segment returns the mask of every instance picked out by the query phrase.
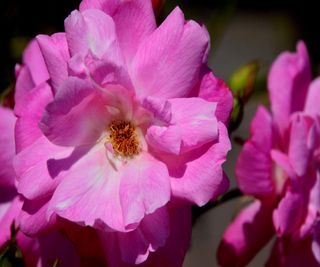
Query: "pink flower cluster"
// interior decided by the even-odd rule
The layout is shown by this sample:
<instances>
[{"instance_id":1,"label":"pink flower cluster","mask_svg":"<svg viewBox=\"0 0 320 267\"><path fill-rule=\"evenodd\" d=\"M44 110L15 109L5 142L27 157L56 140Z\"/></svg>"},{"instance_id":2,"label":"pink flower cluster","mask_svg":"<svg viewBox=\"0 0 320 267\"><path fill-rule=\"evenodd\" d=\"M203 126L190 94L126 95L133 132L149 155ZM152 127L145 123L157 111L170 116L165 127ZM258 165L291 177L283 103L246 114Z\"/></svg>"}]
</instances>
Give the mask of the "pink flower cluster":
<instances>
[{"instance_id":1,"label":"pink flower cluster","mask_svg":"<svg viewBox=\"0 0 320 267\"><path fill-rule=\"evenodd\" d=\"M186 21L180 8L175 8L162 24L157 28L150 0L121 1L117 0L83 0L79 9L72 12L65 20L65 32L38 36L32 41L24 52L22 64L16 67L15 107L14 116L10 110L1 108L0 165L4 166L0 172L0 219L1 229L0 250L9 243L12 224L18 231L17 241L26 260L27 266L53 266L57 260L60 266L154 266L181 266L188 247L191 233L191 204L203 205L224 193L228 188L228 181L221 167L230 148L227 126L233 103L232 95L226 85L213 75L207 64L210 41L205 27L193 21Z\"/></svg>"},{"instance_id":2,"label":"pink flower cluster","mask_svg":"<svg viewBox=\"0 0 320 267\"><path fill-rule=\"evenodd\" d=\"M16 67L15 105L13 110L0 106L0 255L5 255L13 249L20 249L27 267L77 266L142 267L181 267L187 251L191 235L191 205L203 206L228 191L229 183L222 166L231 147L227 128L233 104L232 94L223 81L215 77L207 65L210 41L205 27L191 20L186 21L182 12L177 6L160 26L156 25L154 11L158 12L163 1L139 0L83 0L78 10L73 11L65 20L65 32L38 36L30 42L23 55L22 64ZM311 68L307 50L303 42L298 42L296 53L285 52L276 59L270 70L268 84L272 112L260 106L251 124L251 135L244 145L237 162L236 177L240 190L254 200L239 213L224 233L218 252L218 261L222 267L244 267L275 235L276 239L266 267L320 267L320 94L320 77L312 82Z\"/></svg>"},{"instance_id":3,"label":"pink flower cluster","mask_svg":"<svg viewBox=\"0 0 320 267\"><path fill-rule=\"evenodd\" d=\"M296 53L285 52L279 56L272 66L269 74L268 85L272 114L263 107L259 107L251 124L251 136L245 144L237 162L236 171L237 181L240 188L244 193L255 198L254 202L242 211L228 227L224 235L218 252L218 256L221 266L245 266L273 236L277 236L272 252L266 266L275 267L297 267L304 266L313 267L320 266L320 175L319 171L320 149L320 78L311 82L311 69L307 51L303 42L298 42Z\"/></svg>"}]
</instances>

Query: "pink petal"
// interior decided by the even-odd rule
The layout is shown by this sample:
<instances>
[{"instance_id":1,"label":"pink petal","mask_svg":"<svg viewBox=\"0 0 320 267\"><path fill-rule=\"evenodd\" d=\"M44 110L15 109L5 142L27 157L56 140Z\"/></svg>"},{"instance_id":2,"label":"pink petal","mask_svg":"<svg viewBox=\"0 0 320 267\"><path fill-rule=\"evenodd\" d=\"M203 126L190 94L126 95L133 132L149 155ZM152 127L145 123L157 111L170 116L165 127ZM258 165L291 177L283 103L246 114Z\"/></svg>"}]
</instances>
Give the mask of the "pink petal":
<instances>
[{"instance_id":1,"label":"pink petal","mask_svg":"<svg viewBox=\"0 0 320 267\"><path fill-rule=\"evenodd\" d=\"M270 155L273 137L272 126L272 121L270 115L266 109L260 106L252 120L250 129L251 135L250 139L246 142L238 158L236 169L236 177L240 189L247 194L252 195L258 198L263 198L272 196L274 192L274 182L271 176L272 170L272 161Z\"/></svg>"},{"instance_id":2,"label":"pink petal","mask_svg":"<svg viewBox=\"0 0 320 267\"><path fill-rule=\"evenodd\" d=\"M36 86L48 80L49 76L41 51L38 44L34 38L28 45L24 52L22 61L23 65L19 71L16 75L17 79L15 87L15 103L18 104L23 97L32 89Z\"/></svg>"},{"instance_id":3,"label":"pink petal","mask_svg":"<svg viewBox=\"0 0 320 267\"><path fill-rule=\"evenodd\" d=\"M48 214L50 215L54 212L62 217L74 222L84 225L88 225L103 228L109 227L116 230L124 231L123 216L119 196L119 192L120 178L118 173L108 163L104 146L96 146L84 156L75 163L65 174L63 180L56 189L50 202Z\"/></svg>"},{"instance_id":4,"label":"pink petal","mask_svg":"<svg viewBox=\"0 0 320 267\"><path fill-rule=\"evenodd\" d=\"M142 220L139 226L136 230L126 233L117 232L111 233L101 232L100 235L110 266L125 266L128 264L140 264L146 261L150 253L157 250L160 247L164 246L170 231L169 218L168 213L166 208L161 208L154 213L147 216Z\"/></svg>"},{"instance_id":5,"label":"pink petal","mask_svg":"<svg viewBox=\"0 0 320 267\"><path fill-rule=\"evenodd\" d=\"M260 201L256 201L244 209L228 227L224 234L218 250L218 261L221 266L227 267L239 267L246 266L251 260L264 246L271 238L273 234L273 230L271 218L272 207L264 206Z\"/></svg>"},{"instance_id":6,"label":"pink petal","mask_svg":"<svg viewBox=\"0 0 320 267\"><path fill-rule=\"evenodd\" d=\"M89 78L87 79L93 80L97 84L104 88L111 85L121 84L124 87L131 90L133 89L130 78L128 74L122 58L116 55L114 51L111 53L106 53L103 58L98 58L90 53L84 56L77 54L68 61L69 75L78 77L84 79Z\"/></svg>"},{"instance_id":7,"label":"pink petal","mask_svg":"<svg viewBox=\"0 0 320 267\"><path fill-rule=\"evenodd\" d=\"M289 177L294 178L296 177L296 175L293 168L288 156L288 155L276 149L272 149L271 152L271 157L274 162L283 170L284 170ZM279 183L283 185L286 180L286 178L285 174L281 173L281 177L276 177L278 176L276 172L274 175L274 179ZM278 187L281 188L283 187ZM280 192L282 191L281 189Z\"/></svg>"},{"instance_id":8,"label":"pink petal","mask_svg":"<svg viewBox=\"0 0 320 267\"><path fill-rule=\"evenodd\" d=\"M49 78L49 74L43 57L39 46L36 40L37 39L32 39L24 51L22 60L23 64L27 67L30 72L33 81L35 85L38 85L43 82L48 80Z\"/></svg>"},{"instance_id":9,"label":"pink petal","mask_svg":"<svg viewBox=\"0 0 320 267\"><path fill-rule=\"evenodd\" d=\"M158 29L153 32L140 46L134 58L132 63L129 67L129 71L138 97L142 99L148 96L156 97L164 99L187 96L191 91L198 81L200 69L202 65L202 60L209 43L208 37L200 25L193 21L188 21L186 24L182 11L176 7Z\"/></svg>"},{"instance_id":10,"label":"pink petal","mask_svg":"<svg viewBox=\"0 0 320 267\"><path fill-rule=\"evenodd\" d=\"M219 140L214 143L212 143L179 156L167 154L158 155L161 160L166 163L171 179L171 188L173 196L191 203L195 203L198 205L203 205L210 200L215 199L229 188L229 183L221 167L226 159L226 156L231 147L228 135L227 130L223 124L219 122Z\"/></svg>"},{"instance_id":11,"label":"pink petal","mask_svg":"<svg viewBox=\"0 0 320 267\"><path fill-rule=\"evenodd\" d=\"M13 187L15 182L15 173L12 164L13 159L15 152L14 131L14 127L16 119L13 114L12 110L6 108L0 107L0 152L0 187Z\"/></svg>"},{"instance_id":12,"label":"pink petal","mask_svg":"<svg viewBox=\"0 0 320 267\"><path fill-rule=\"evenodd\" d=\"M306 101L304 109L305 113L312 116L320 115L320 110L319 112L318 104L320 101L320 78L317 78L310 84Z\"/></svg>"},{"instance_id":13,"label":"pink petal","mask_svg":"<svg viewBox=\"0 0 320 267\"><path fill-rule=\"evenodd\" d=\"M38 126L39 121L42 117L44 110L46 106L53 98L52 93L50 86L46 83L41 83L30 91L29 93L19 99L19 102L16 102L14 111L16 116L18 117L15 128L16 153L18 153L35 142L39 138L43 135L41 131Z\"/></svg>"},{"instance_id":14,"label":"pink petal","mask_svg":"<svg viewBox=\"0 0 320 267\"><path fill-rule=\"evenodd\" d=\"M165 166L161 163L146 155L139 156L126 164L117 171L108 162L104 146L96 146L84 156L64 175L64 179L56 190L50 203L50 213L55 212L66 219L83 224L101 228L109 227L121 231L126 231L125 228L131 228L136 226L145 214L152 213L158 208L164 205L169 200L170 192L169 181L167 177ZM154 169L158 170L156 177L154 172L149 172ZM111 212L114 216L108 216ZM158 197L154 198L155 193Z\"/></svg>"},{"instance_id":15,"label":"pink petal","mask_svg":"<svg viewBox=\"0 0 320 267\"><path fill-rule=\"evenodd\" d=\"M43 234L48 232L54 229L57 223L57 219L56 216L52 216L49 221L46 215L48 206L48 202L50 199L50 197L46 197L42 199L32 200L23 199L24 204L23 205L21 211L17 217L16 220L20 230L27 235L36 237Z\"/></svg>"},{"instance_id":16,"label":"pink petal","mask_svg":"<svg viewBox=\"0 0 320 267\"><path fill-rule=\"evenodd\" d=\"M147 214L153 213L155 210L165 205L170 200L170 182L168 172L165 164L146 153L142 153L142 155L128 161L121 173L120 192L120 201L122 208L124 223L127 225L133 224L138 222Z\"/></svg>"},{"instance_id":17,"label":"pink petal","mask_svg":"<svg viewBox=\"0 0 320 267\"><path fill-rule=\"evenodd\" d=\"M71 14L65 21L66 36L71 54L72 57L78 53L86 55L90 52L98 58L105 57L108 52L108 57L120 57L119 52L120 53L116 36L114 23L111 17L99 10L92 9L81 12L74 10Z\"/></svg>"},{"instance_id":18,"label":"pink petal","mask_svg":"<svg viewBox=\"0 0 320 267\"><path fill-rule=\"evenodd\" d=\"M311 69L307 50L305 45L302 41L297 44L297 52L293 53L285 52L280 55L273 64L269 73L268 84L270 96L272 111L280 129L285 129L289 121L290 114L296 111L302 111L303 109L309 85L311 81Z\"/></svg>"},{"instance_id":19,"label":"pink petal","mask_svg":"<svg viewBox=\"0 0 320 267\"><path fill-rule=\"evenodd\" d=\"M14 100L17 105L20 101L20 99L23 99L26 94L36 86L32 78L30 71L27 66L22 66L17 75L16 76L15 92L14 99Z\"/></svg>"},{"instance_id":20,"label":"pink petal","mask_svg":"<svg viewBox=\"0 0 320 267\"><path fill-rule=\"evenodd\" d=\"M175 125L179 125L181 127L182 141L182 150L186 151L192 149L197 148L209 142L216 140L218 136L218 124L215 115L216 107L215 103L205 101L199 98L179 98L175 99L170 99L169 102L171 105L172 110L172 114L171 123Z\"/></svg>"},{"instance_id":21,"label":"pink petal","mask_svg":"<svg viewBox=\"0 0 320 267\"><path fill-rule=\"evenodd\" d=\"M200 97L208 101L215 102L217 103L217 108L215 113L218 120L223 122L226 126L228 124L230 117L231 112L233 108L233 100L232 93L224 82L224 81L214 76L211 70L203 76L200 85L199 93L199 97Z\"/></svg>"},{"instance_id":22,"label":"pink petal","mask_svg":"<svg viewBox=\"0 0 320 267\"><path fill-rule=\"evenodd\" d=\"M318 212L318 208L314 207L313 203L312 202L314 201L310 201L308 208L307 213L305 217L303 222L299 228L299 231L294 234L294 236L298 236L300 238L305 238L311 234L314 230L314 225L317 220ZM313 198L313 196L310 197ZM317 201L319 199L318 197Z\"/></svg>"},{"instance_id":23,"label":"pink petal","mask_svg":"<svg viewBox=\"0 0 320 267\"><path fill-rule=\"evenodd\" d=\"M309 117L301 115L297 115L291 123L290 139L289 150L289 159L291 163L293 168L298 176L303 176L306 172L312 156L314 148L316 136L315 128L313 120Z\"/></svg>"},{"instance_id":24,"label":"pink petal","mask_svg":"<svg viewBox=\"0 0 320 267\"><path fill-rule=\"evenodd\" d=\"M132 1L115 1L93 0L83 0L80 5L80 11L93 8L102 10L112 18L115 24L118 38L121 48L121 50L127 61L130 62L143 40L147 37L155 30L156 26L155 20L151 4L151 1L138 0Z\"/></svg>"},{"instance_id":25,"label":"pink petal","mask_svg":"<svg viewBox=\"0 0 320 267\"><path fill-rule=\"evenodd\" d=\"M216 139L218 135L218 128L217 121L214 115L216 107L216 103L208 102L199 98L180 98L178 99L171 99L167 101L170 108L170 120L168 127L154 125L148 128L146 138L148 142L154 149L176 154L183 153L199 147ZM160 110L155 112L156 114L162 112Z\"/></svg>"},{"instance_id":26,"label":"pink petal","mask_svg":"<svg viewBox=\"0 0 320 267\"><path fill-rule=\"evenodd\" d=\"M303 238L310 234L315 218L317 210L314 206L318 201L317 196L318 192L315 190L317 186L316 172L313 168L309 168L307 173L301 177L297 177L287 157L277 151L273 151L272 156L275 161L287 174L283 173L281 179L285 180L279 183L283 184L278 191L280 193L287 189L284 196L280 201L278 208L274 211L273 218L275 227L279 236L290 233L294 233L297 238ZM285 176L289 176L288 180Z\"/></svg>"},{"instance_id":27,"label":"pink petal","mask_svg":"<svg viewBox=\"0 0 320 267\"><path fill-rule=\"evenodd\" d=\"M36 37L49 73L52 87L53 87L54 91L57 91L62 82L68 77L67 66L67 61L70 57L65 33L56 33L51 36L43 35L39 35Z\"/></svg>"},{"instance_id":28,"label":"pink petal","mask_svg":"<svg viewBox=\"0 0 320 267\"><path fill-rule=\"evenodd\" d=\"M120 49L116 34L114 22L110 16L99 10L95 9L90 9L82 12L74 11L71 14L65 21L66 34L70 50L72 57L68 63L69 70L71 74L79 77L92 79L100 85L104 85L108 83L119 84L129 88L132 87L129 77L127 73L124 59Z\"/></svg>"},{"instance_id":29,"label":"pink petal","mask_svg":"<svg viewBox=\"0 0 320 267\"><path fill-rule=\"evenodd\" d=\"M97 89L92 88L92 86L88 81L73 77L69 77L62 85L60 89L57 93L53 102L48 105L39 126L48 139L55 144L66 146L74 146L95 143L107 126L109 117L103 100Z\"/></svg>"},{"instance_id":30,"label":"pink petal","mask_svg":"<svg viewBox=\"0 0 320 267\"><path fill-rule=\"evenodd\" d=\"M61 181L63 176L57 175L66 171L79 156L76 149L74 152L72 148L68 148L56 146L49 141L48 141L46 137L42 136L31 145L19 153L14 160L14 166L17 176L18 182L18 191L29 199L35 199L50 195Z\"/></svg>"},{"instance_id":31,"label":"pink petal","mask_svg":"<svg viewBox=\"0 0 320 267\"><path fill-rule=\"evenodd\" d=\"M189 247L191 236L191 213L189 207L180 207L176 208L171 206L169 209L170 219L170 235L166 242L165 246L161 247L156 251L149 256L147 261L140 266L142 267L178 267L182 266L185 256Z\"/></svg>"},{"instance_id":32,"label":"pink petal","mask_svg":"<svg viewBox=\"0 0 320 267\"><path fill-rule=\"evenodd\" d=\"M302 222L304 215L305 217L306 204L301 193L295 191L287 190L286 194L281 200L277 208L273 214L273 220L275 228L277 232L278 236L282 236L285 234L293 233Z\"/></svg>"},{"instance_id":33,"label":"pink petal","mask_svg":"<svg viewBox=\"0 0 320 267\"><path fill-rule=\"evenodd\" d=\"M182 135L181 131L182 131L181 127L177 126L172 126L168 127L162 126L153 126L149 127L146 135L146 139L149 145L156 149L156 150L174 154L179 156L181 149Z\"/></svg>"}]
</instances>

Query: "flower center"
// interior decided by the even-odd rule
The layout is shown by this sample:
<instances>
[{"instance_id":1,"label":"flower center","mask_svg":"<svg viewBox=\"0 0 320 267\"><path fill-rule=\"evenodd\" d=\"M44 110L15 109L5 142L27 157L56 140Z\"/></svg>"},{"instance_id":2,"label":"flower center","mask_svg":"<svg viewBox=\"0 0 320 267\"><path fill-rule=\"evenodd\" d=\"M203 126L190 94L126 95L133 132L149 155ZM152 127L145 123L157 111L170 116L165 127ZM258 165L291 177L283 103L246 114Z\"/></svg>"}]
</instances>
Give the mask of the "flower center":
<instances>
[{"instance_id":1,"label":"flower center","mask_svg":"<svg viewBox=\"0 0 320 267\"><path fill-rule=\"evenodd\" d=\"M110 123L109 128L110 134L108 140L112 145L114 152L116 156L128 157L132 157L139 154L141 150L136 131L134 126L130 122L121 120L115 120Z\"/></svg>"}]
</instances>

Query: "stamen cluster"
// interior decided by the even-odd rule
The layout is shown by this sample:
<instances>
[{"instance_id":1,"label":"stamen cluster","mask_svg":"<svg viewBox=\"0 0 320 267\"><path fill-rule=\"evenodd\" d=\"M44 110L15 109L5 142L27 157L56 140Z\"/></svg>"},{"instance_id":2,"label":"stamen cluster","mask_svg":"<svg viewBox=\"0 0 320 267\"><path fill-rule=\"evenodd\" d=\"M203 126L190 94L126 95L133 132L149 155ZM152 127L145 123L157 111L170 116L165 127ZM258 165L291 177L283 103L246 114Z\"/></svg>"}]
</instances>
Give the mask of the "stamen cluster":
<instances>
[{"instance_id":1,"label":"stamen cluster","mask_svg":"<svg viewBox=\"0 0 320 267\"><path fill-rule=\"evenodd\" d=\"M115 120L117 121L112 121L109 127L110 134L108 140L112 145L116 156L128 157L132 157L139 154L141 149L139 143L135 129L135 128L130 122L121 120Z\"/></svg>"}]
</instances>

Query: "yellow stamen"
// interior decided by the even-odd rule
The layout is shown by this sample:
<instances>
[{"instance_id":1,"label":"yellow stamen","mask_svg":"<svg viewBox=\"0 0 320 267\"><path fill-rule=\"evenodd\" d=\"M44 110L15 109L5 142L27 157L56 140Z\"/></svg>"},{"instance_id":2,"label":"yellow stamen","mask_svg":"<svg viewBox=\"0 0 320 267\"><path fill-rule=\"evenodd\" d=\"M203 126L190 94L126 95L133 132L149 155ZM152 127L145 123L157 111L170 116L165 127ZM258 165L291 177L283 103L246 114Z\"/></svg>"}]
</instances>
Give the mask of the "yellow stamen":
<instances>
[{"instance_id":1,"label":"yellow stamen","mask_svg":"<svg viewBox=\"0 0 320 267\"><path fill-rule=\"evenodd\" d=\"M117 120L110 123L109 128L110 133L108 139L109 142L111 143L116 156L128 157L132 157L139 154L141 150L140 146L134 126L130 122L121 120Z\"/></svg>"}]
</instances>

